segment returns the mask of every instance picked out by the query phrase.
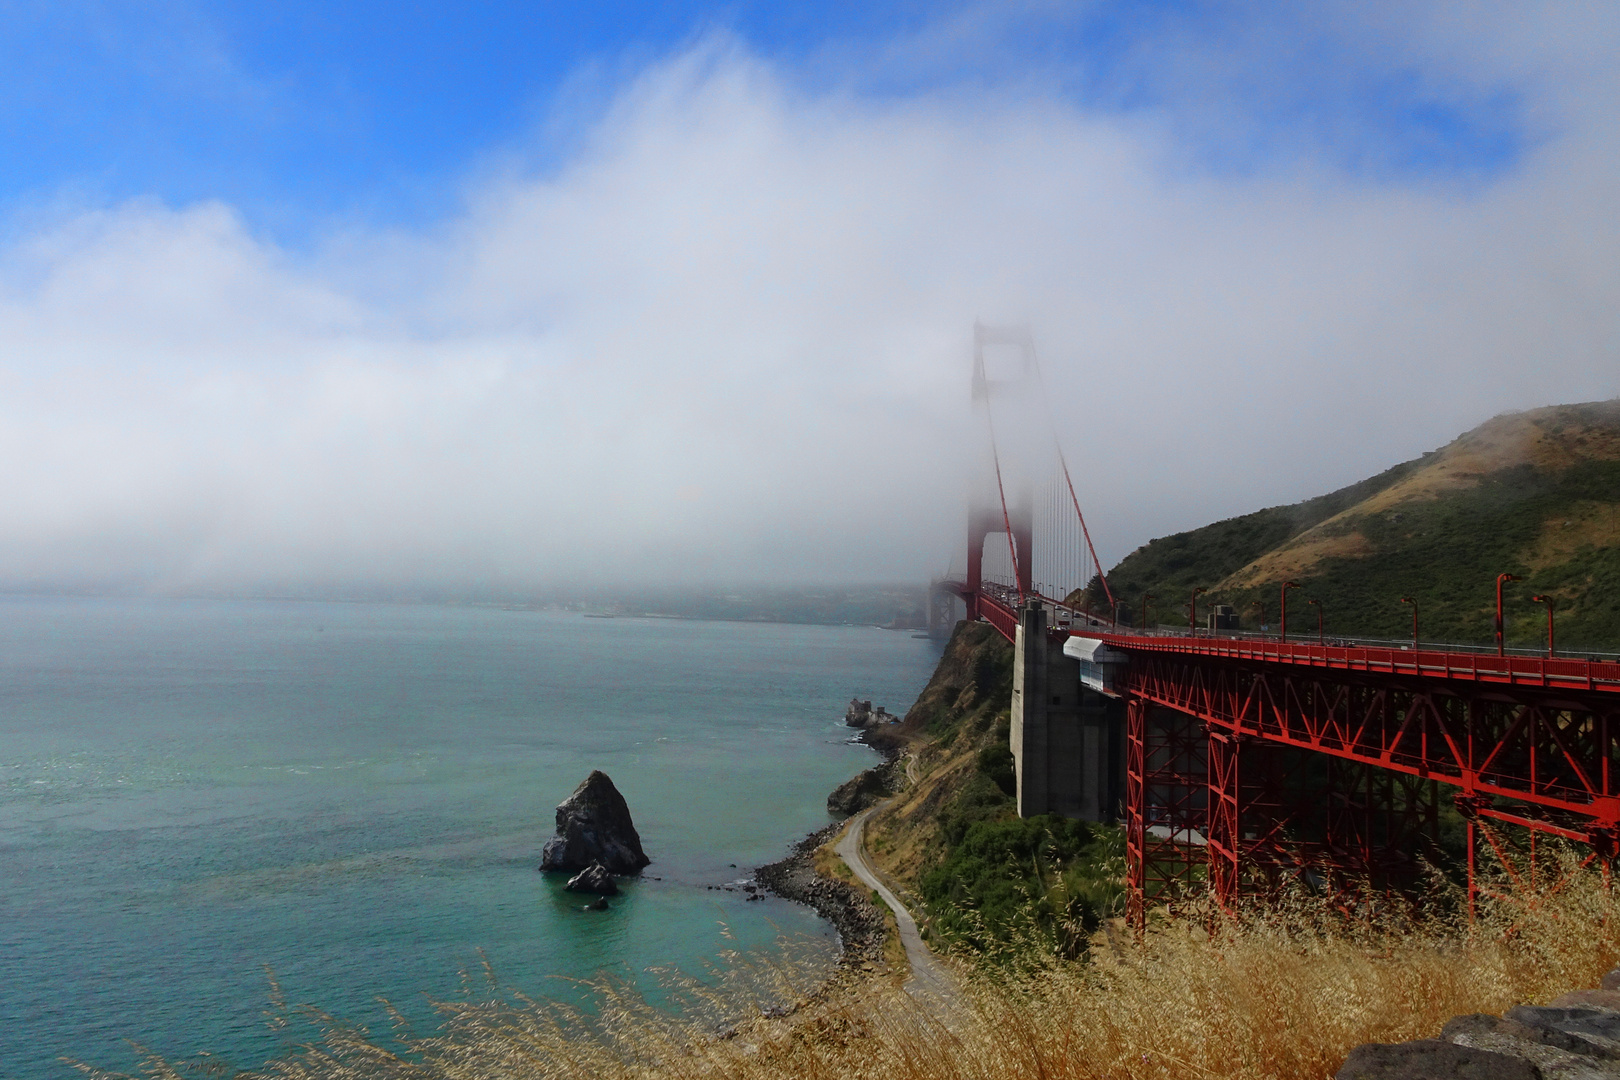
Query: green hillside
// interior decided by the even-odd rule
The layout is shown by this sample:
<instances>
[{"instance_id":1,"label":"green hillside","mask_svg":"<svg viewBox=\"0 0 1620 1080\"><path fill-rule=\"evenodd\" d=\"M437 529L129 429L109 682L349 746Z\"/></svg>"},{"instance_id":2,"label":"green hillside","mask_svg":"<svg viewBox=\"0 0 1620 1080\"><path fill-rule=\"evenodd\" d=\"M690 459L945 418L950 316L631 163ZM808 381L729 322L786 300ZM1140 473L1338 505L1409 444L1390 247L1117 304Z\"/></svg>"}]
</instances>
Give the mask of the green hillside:
<instances>
[{"instance_id":1,"label":"green hillside","mask_svg":"<svg viewBox=\"0 0 1620 1080\"><path fill-rule=\"evenodd\" d=\"M1400 638L1410 634L1411 610L1399 597L1416 599L1422 640L1485 644L1493 639L1494 583L1498 572L1522 576L1503 592L1510 644L1544 645L1546 609L1528 599L1537 593L1554 597L1558 650L1620 651L1620 400L1545 408L1497 417L1442 448L1341 490L1293 505L1273 507L1153 541L1127 556L1109 573L1109 584L1136 616L1142 595L1152 594L1149 616L1154 623L1185 623L1188 598L1196 586L1210 590L1199 603L1227 603L1238 610L1247 629L1260 626L1262 602L1267 622L1275 626L1280 584L1289 579L1303 586L1289 594L1290 628L1314 635L1318 617L1306 599L1321 601L1327 634Z\"/></svg>"}]
</instances>

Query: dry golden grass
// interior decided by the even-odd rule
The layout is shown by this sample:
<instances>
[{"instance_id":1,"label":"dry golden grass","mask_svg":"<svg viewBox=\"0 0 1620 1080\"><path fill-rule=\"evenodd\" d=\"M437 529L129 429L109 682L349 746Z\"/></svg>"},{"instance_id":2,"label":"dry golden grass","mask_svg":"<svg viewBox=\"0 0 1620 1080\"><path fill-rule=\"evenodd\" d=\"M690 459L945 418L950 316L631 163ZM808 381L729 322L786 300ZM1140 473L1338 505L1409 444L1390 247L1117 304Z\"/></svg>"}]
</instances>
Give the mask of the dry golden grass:
<instances>
[{"instance_id":1,"label":"dry golden grass","mask_svg":"<svg viewBox=\"0 0 1620 1080\"><path fill-rule=\"evenodd\" d=\"M310 1010L315 1039L303 1050L241 1079L355 1080L388 1076L421 1080L529 1080L533 1078L734 1078L738 1080L986 1080L1009 1077L1085 1080L1188 1077L1307 1080L1331 1076L1356 1043L1431 1036L1453 1015L1546 1000L1566 990L1594 985L1616 960L1620 901L1595 872L1569 870L1562 890L1498 901L1473 924L1438 921L1378 927L1329 922L1306 906L1209 926L1208 916L1163 922L1141 942L1129 941L1087 963L1037 962L1017 975L970 980L948 1028L885 980L809 998L791 987L709 990L689 985L686 1009L679 1017L605 984L591 1013L519 997L439 1004L440 1031L385 1041ZM792 1015L737 1017L738 1001L798 993ZM147 1071L154 1080L176 1080L190 1071L154 1058Z\"/></svg>"},{"instance_id":2,"label":"dry golden grass","mask_svg":"<svg viewBox=\"0 0 1620 1080\"><path fill-rule=\"evenodd\" d=\"M842 841L849 828L849 821L815 851L812 856L812 867L819 877L837 880L852 884L858 883L855 876L835 850L838 843Z\"/></svg>"},{"instance_id":3,"label":"dry golden grass","mask_svg":"<svg viewBox=\"0 0 1620 1080\"><path fill-rule=\"evenodd\" d=\"M1373 545L1358 531L1334 533L1319 525L1289 541L1284 545L1262 556L1218 583L1216 589L1244 588L1309 575L1324 560L1339 558L1362 558L1374 553Z\"/></svg>"},{"instance_id":4,"label":"dry golden grass","mask_svg":"<svg viewBox=\"0 0 1620 1080\"><path fill-rule=\"evenodd\" d=\"M1545 523L1536 542L1522 557L1531 569L1537 570L1567 562L1586 547L1602 548L1620 544L1620 505L1582 501Z\"/></svg>"},{"instance_id":5,"label":"dry golden grass","mask_svg":"<svg viewBox=\"0 0 1620 1080\"><path fill-rule=\"evenodd\" d=\"M1620 410L1613 401L1577 407L1555 406L1495 417L1446 445L1401 480L1321 522L1219 582L1216 589L1246 588L1308 575L1326 558L1361 558L1373 553L1372 545L1356 530L1357 522L1398 509L1407 504L1437 500L1453 492L1477 486L1483 477L1515 466L1530 465L1543 470L1559 470L1584 461L1620 460L1620 428L1615 422ZM1549 524L1537 548L1526 556L1531 566L1538 568L1563 562L1584 543L1599 545L1613 542L1616 533L1615 510L1610 504L1594 504L1587 520L1572 523L1574 531L1562 530L1564 517Z\"/></svg>"}]
</instances>

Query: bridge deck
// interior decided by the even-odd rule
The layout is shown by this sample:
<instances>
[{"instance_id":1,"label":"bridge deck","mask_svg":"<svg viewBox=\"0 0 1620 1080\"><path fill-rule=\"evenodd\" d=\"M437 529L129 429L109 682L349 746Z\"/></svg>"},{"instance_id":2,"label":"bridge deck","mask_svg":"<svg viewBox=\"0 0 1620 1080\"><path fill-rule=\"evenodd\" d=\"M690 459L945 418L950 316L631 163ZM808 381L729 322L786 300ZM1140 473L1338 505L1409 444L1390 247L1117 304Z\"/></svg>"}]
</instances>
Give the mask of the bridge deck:
<instances>
[{"instance_id":1,"label":"bridge deck","mask_svg":"<svg viewBox=\"0 0 1620 1080\"><path fill-rule=\"evenodd\" d=\"M1465 681L1496 685L1620 693L1620 661L1492 653L1468 650L1362 645L1328 645L1305 642L1284 642L1244 636L1145 634L1091 628L1070 630L1071 636L1094 638L1121 649L1287 665L1339 671ZM979 614L1012 642L1017 623L1015 590L987 583L978 595ZM1029 595L1059 611L1072 614L1071 610L1051 598ZM959 596L966 593L965 585L947 583Z\"/></svg>"},{"instance_id":2,"label":"bridge deck","mask_svg":"<svg viewBox=\"0 0 1620 1080\"><path fill-rule=\"evenodd\" d=\"M1147 636L1086 630L1072 632L1071 636L1095 638L1120 649L1280 664L1328 670L1460 680L1499 685L1620 693L1620 663L1603 661L1437 650L1324 645L1236 638Z\"/></svg>"}]
</instances>

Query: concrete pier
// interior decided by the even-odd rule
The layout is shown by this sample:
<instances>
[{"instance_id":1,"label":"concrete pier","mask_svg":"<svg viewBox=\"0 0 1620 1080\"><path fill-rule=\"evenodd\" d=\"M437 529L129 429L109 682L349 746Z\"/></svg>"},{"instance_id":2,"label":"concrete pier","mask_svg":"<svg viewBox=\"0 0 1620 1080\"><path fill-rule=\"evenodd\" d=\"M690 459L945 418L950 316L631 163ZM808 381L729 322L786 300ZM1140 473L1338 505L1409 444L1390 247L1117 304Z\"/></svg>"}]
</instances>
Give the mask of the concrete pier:
<instances>
[{"instance_id":1,"label":"concrete pier","mask_svg":"<svg viewBox=\"0 0 1620 1080\"><path fill-rule=\"evenodd\" d=\"M1015 643L1010 742L1016 768L1018 812L1021 818L1050 813L1088 821L1118 820L1123 796L1124 709L1121 702L1085 687L1080 681L1080 662L1063 653L1064 634L1052 635L1047 626L1046 608L1031 602L1020 611Z\"/></svg>"}]
</instances>

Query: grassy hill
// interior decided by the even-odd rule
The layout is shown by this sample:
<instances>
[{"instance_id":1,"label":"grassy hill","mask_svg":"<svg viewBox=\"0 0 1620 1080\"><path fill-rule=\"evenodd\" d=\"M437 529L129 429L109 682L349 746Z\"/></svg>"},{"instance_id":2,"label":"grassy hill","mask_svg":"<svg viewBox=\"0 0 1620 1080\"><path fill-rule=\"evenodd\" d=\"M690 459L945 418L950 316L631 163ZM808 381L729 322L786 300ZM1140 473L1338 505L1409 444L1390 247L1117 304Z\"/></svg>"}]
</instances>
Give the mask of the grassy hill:
<instances>
[{"instance_id":1,"label":"grassy hill","mask_svg":"<svg viewBox=\"0 0 1620 1080\"><path fill-rule=\"evenodd\" d=\"M1402 595L1416 599L1423 640L1486 644L1493 639L1495 575L1513 572L1525 579L1504 589L1509 643L1528 646L1544 644L1545 609L1528 599L1537 593L1555 597L1558 650L1620 650L1620 400L1543 408L1498 416L1441 448L1338 491L1296 504L1265 509L1150 542L1121 561L1109 574L1110 587L1135 610L1144 592L1152 595L1151 621L1184 624L1188 599L1195 586L1210 590L1199 603L1227 603L1238 609L1246 628L1258 628L1262 601L1268 621L1275 625L1280 583L1289 579L1302 585L1289 598L1290 627L1314 633L1317 613L1304 601L1321 600L1328 635L1402 637L1410 633L1411 608L1398 602Z\"/></svg>"}]
</instances>

